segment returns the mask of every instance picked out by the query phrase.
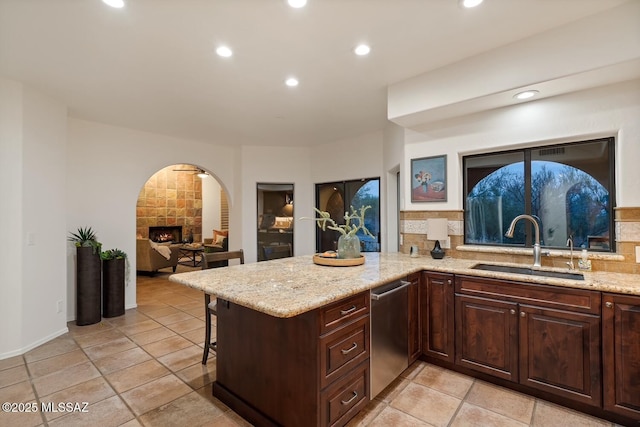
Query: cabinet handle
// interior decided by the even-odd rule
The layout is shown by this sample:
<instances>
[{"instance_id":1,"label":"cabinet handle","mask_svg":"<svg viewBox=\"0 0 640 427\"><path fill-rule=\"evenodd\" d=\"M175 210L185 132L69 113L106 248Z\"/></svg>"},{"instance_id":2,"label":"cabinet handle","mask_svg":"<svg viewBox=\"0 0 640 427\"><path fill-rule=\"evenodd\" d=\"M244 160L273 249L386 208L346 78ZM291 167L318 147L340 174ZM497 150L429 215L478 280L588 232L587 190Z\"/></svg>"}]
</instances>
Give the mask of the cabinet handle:
<instances>
[{"instance_id":1,"label":"cabinet handle","mask_svg":"<svg viewBox=\"0 0 640 427\"><path fill-rule=\"evenodd\" d=\"M349 353L357 348L357 343L355 342L353 342L352 346L348 349L342 349L341 351L343 355L345 355Z\"/></svg>"},{"instance_id":2,"label":"cabinet handle","mask_svg":"<svg viewBox=\"0 0 640 427\"><path fill-rule=\"evenodd\" d=\"M452 284L452 280L448 279L447 282L448 285L451 285Z\"/></svg>"},{"instance_id":3,"label":"cabinet handle","mask_svg":"<svg viewBox=\"0 0 640 427\"><path fill-rule=\"evenodd\" d=\"M516 313L515 309L510 309L510 314L515 315Z\"/></svg>"},{"instance_id":4,"label":"cabinet handle","mask_svg":"<svg viewBox=\"0 0 640 427\"><path fill-rule=\"evenodd\" d=\"M349 399L347 401L343 400L341 400L341 404L343 405L347 405L354 401L358 396L357 390L356 392L355 390L351 393L353 393L353 396Z\"/></svg>"},{"instance_id":5,"label":"cabinet handle","mask_svg":"<svg viewBox=\"0 0 640 427\"><path fill-rule=\"evenodd\" d=\"M526 315L524 311L520 312L520 317L524 318Z\"/></svg>"},{"instance_id":6,"label":"cabinet handle","mask_svg":"<svg viewBox=\"0 0 640 427\"><path fill-rule=\"evenodd\" d=\"M607 308L611 308L613 307L613 303L611 302L606 302L605 305Z\"/></svg>"},{"instance_id":7,"label":"cabinet handle","mask_svg":"<svg viewBox=\"0 0 640 427\"><path fill-rule=\"evenodd\" d=\"M354 304L352 307L346 310L341 310L340 313L343 316L347 315L355 311L356 310L356 306Z\"/></svg>"}]
</instances>

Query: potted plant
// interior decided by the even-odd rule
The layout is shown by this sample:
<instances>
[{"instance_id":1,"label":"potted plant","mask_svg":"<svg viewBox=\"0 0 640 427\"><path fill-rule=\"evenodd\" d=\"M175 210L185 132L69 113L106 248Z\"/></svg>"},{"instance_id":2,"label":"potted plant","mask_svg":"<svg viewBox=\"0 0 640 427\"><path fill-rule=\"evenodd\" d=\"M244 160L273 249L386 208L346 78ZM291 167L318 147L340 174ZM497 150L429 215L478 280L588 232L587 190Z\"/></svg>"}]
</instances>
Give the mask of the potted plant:
<instances>
[{"instance_id":1,"label":"potted plant","mask_svg":"<svg viewBox=\"0 0 640 427\"><path fill-rule=\"evenodd\" d=\"M70 233L68 240L74 243L76 247L76 324L80 326L93 324L101 321L101 262L100 257L101 245L91 227L80 227L76 233Z\"/></svg>"},{"instance_id":2,"label":"potted plant","mask_svg":"<svg viewBox=\"0 0 640 427\"><path fill-rule=\"evenodd\" d=\"M337 231L341 233L338 242L337 258L341 259L360 258L360 241L357 235L358 230L362 230L364 234L369 236L374 237L365 226L364 218L366 212L372 206L364 206L360 208L359 212L351 205L351 213L345 212L344 218L346 223L339 225L331 218L329 213L315 208L314 209L320 216L320 218L314 218L318 226L324 231L328 229Z\"/></svg>"},{"instance_id":3,"label":"potted plant","mask_svg":"<svg viewBox=\"0 0 640 427\"><path fill-rule=\"evenodd\" d=\"M101 252L100 257L103 261L102 276L102 300L103 308L102 313L105 318L115 317L123 315L125 311L124 297L125 279L125 265L127 258L127 254L121 250L116 248Z\"/></svg>"}]
</instances>

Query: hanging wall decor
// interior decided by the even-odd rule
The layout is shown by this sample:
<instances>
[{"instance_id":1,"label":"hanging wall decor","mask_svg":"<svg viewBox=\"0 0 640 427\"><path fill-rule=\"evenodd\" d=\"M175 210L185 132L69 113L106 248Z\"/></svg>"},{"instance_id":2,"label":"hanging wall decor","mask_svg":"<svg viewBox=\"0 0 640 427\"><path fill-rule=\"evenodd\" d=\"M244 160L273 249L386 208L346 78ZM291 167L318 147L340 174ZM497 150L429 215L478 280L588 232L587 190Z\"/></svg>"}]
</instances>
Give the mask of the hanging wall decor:
<instances>
[{"instance_id":1,"label":"hanging wall decor","mask_svg":"<svg viewBox=\"0 0 640 427\"><path fill-rule=\"evenodd\" d=\"M443 202L447 201L447 190L446 155L420 158L411 160L411 202Z\"/></svg>"}]
</instances>

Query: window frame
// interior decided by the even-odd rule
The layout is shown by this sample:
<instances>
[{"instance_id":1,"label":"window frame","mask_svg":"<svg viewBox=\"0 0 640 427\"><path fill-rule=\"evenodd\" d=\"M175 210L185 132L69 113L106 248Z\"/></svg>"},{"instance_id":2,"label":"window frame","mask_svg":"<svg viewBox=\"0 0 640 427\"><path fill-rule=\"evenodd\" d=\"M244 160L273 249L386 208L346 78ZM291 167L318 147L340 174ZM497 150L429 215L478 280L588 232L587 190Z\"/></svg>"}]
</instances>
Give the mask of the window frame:
<instances>
[{"instance_id":1,"label":"window frame","mask_svg":"<svg viewBox=\"0 0 640 427\"><path fill-rule=\"evenodd\" d=\"M467 201L469 192L468 183L468 172L467 163L469 159L506 154L522 153L524 164L524 186L525 214L532 215L532 202L531 173L532 157L531 153L537 150L546 150L591 143L602 142L606 143L606 148L608 156L608 179L610 183L609 189L609 249L587 248L588 250L609 253L616 253L615 223L616 193L616 179L615 161L616 141L614 136L546 145L528 146L523 148L489 152L467 155L462 157L463 186L463 217L465 222L463 241L465 245L512 247L519 247L532 248L534 239L533 226L527 221L525 227L525 245L506 243L468 243L466 223L467 217ZM554 246L542 246L546 248L561 249Z\"/></svg>"},{"instance_id":2,"label":"window frame","mask_svg":"<svg viewBox=\"0 0 640 427\"><path fill-rule=\"evenodd\" d=\"M324 210L324 208L320 206L320 191L323 186L336 186L341 187L343 196L347 195L346 189L348 185L361 182L367 183L371 181L377 181L378 199L378 215L377 219L378 233L376 237L377 240L376 251L362 251L365 252L381 252L382 244L382 235L381 230L382 220L381 216L382 200L382 196L380 192L382 184L380 176L376 177L372 177L356 179L337 181L323 182L314 184L315 190L315 207L320 210ZM323 234L336 233L336 240L337 238L337 233L330 230L322 231L320 228L316 227L315 242L316 248L316 252L322 252L325 250L333 250L333 248L323 248L322 241ZM343 212L350 211L350 206L345 197L343 200ZM341 218L333 218L337 223L342 223ZM352 194L356 195L357 191Z\"/></svg>"}]
</instances>

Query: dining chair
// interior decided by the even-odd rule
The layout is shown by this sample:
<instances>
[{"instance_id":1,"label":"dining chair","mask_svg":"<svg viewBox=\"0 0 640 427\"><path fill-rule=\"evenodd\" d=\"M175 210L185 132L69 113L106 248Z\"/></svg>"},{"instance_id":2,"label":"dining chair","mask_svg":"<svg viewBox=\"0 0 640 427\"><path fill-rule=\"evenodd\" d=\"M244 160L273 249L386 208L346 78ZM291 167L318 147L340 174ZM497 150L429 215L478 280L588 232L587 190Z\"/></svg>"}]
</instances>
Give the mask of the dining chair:
<instances>
[{"instance_id":1,"label":"dining chair","mask_svg":"<svg viewBox=\"0 0 640 427\"><path fill-rule=\"evenodd\" d=\"M205 253L202 254L202 270L228 266L228 260L239 259L240 264L244 264L244 254L242 249L233 251ZM211 342L212 316L217 315L217 300L215 299L211 302L211 295L204 293L206 314L205 319L205 333L204 350L202 364L206 365L210 349L216 351L217 345L216 341Z\"/></svg>"}]
</instances>

